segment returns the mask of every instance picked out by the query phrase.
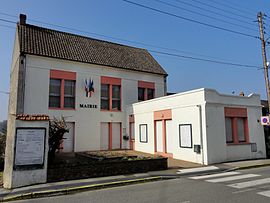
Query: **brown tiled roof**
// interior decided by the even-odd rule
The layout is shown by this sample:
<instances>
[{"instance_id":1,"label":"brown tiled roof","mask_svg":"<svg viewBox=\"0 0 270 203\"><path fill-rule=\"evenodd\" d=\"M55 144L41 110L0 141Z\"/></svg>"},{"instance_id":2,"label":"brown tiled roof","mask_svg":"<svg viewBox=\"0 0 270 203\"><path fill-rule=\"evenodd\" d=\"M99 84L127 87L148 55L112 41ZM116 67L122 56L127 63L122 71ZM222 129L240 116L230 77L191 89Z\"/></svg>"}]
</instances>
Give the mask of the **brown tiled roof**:
<instances>
[{"instance_id":1,"label":"brown tiled roof","mask_svg":"<svg viewBox=\"0 0 270 203\"><path fill-rule=\"evenodd\" d=\"M160 66L147 50L118 44L114 43L77 35L59 31L49 29L27 24L23 25L18 23L17 27L19 38L20 48L20 52L23 53L48 57L63 59L80 62L95 64L119 68L165 75L167 75L166 71Z\"/></svg>"},{"instance_id":2,"label":"brown tiled roof","mask_svg":"<svg viewBox=\"0 0 270 203\"><path fill-rule=\"evenodd\" d=\"M17 120L32 121L47 121L49 120L49 116L44 114L36 114L32 115L28 114L19 114L15 116L17 117L16 118Z\"/></svg>"}]
</instances>

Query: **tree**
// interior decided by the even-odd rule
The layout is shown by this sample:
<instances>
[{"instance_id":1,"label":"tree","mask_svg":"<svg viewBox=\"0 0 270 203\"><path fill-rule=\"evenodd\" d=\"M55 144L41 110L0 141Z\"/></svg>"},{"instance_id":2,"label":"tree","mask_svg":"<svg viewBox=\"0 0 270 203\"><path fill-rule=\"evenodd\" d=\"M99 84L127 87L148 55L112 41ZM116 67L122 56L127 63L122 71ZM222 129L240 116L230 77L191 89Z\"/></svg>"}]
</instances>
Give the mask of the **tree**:
<instances>
[{"instance_id":1,"label":"tree","mask_svg":"<svg viewBox=\"0 0 270 203\"><path fill-rule=\"evenodd\" d=\"M64 137L63 137L65 133L69 132L69 130L66 124L64 117L62 117L59 119L58 119L54 117L52 121L51 119L49 122L49 162L53 161L55 157L56 152L63 148L61 146L61 145L63 141Z\"/></svg>"}]
</instances>

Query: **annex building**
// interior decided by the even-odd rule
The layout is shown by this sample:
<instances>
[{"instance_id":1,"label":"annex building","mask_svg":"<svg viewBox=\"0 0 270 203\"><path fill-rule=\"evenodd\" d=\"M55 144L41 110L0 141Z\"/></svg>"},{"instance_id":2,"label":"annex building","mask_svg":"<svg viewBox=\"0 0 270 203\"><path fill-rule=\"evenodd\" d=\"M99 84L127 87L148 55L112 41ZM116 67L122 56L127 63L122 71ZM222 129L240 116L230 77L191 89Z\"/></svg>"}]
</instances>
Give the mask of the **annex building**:
<instances>
[{"instance_id":1,"label":"annex building","mask_svg":"<svg viewBox=\"0 0 270 203\"><path fill-rule=\"evenodd\" d=\"M265 147L263 130L259 121L261 114L260 95L251 95L246 97L222 95L213 90L203 89L167 96L166 72L151 55L147 50L95 39L27 24L25 15L21 15L16 31L11 71L9 110L9 117L19 114L47 114L50 118L63 116L66 120L70 129L64 141L63 152L73 152L97 150L130 149L206 164L243 159L261 158L265 157ZM10 123L7 128L13 128Z\"/></svg>"}]
</instances>

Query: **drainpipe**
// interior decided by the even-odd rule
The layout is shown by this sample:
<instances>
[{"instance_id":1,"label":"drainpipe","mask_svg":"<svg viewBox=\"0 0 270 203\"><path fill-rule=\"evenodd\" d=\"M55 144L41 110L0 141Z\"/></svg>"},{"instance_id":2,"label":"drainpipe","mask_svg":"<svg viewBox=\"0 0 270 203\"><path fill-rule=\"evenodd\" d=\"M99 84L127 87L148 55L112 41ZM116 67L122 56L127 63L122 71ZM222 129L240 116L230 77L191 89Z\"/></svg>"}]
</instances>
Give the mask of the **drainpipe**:
<instances>
[{"instance_id":1,"label":"drainpipe","mask_svg":"<svg viewBox=\"0 0 270 203\"><path fill-rule=\"evenodd\" d=\"M164 96L167 96L167 76L164 76Z\"/></svg>"},{"instance_id":2,"label":"drainpipe","mask_svg":"<svg viewBox=\"0 0 270 203\"><path fill-rule=\"evenodd\" d=\"M202 107L201 105L197 105L197 106L199 109L199 117L200 131L200 139L201 147L202 159L202 163L204 166L204 152L203 137L202 122Z\"/></svg>"}]
</instances>

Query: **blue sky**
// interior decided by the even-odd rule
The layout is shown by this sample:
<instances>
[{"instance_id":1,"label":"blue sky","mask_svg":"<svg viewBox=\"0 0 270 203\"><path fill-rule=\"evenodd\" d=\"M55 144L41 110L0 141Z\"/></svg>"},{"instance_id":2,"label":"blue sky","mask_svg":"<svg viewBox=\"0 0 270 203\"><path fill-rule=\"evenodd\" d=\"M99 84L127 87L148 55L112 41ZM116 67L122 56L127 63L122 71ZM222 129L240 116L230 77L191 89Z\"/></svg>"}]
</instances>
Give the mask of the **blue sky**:
<instances>
[{"instance_id":1,"label":"blue sky","mask_svg":"<svg viewBox=\"0 0 270 203\"><path fill-rule=\"evenodd\" d=\"M42 1L29 0L25 1L17 0L1 0L0 19L15 21L19 20L15 17L22 13L27 15L28 23L106 40L149 49L155 51L160 51L172 54L189 56L258 66L262 66L260 41L257 39L216 29L160 13L130 4L121 0L102 0L54 1L50 0ZM262 99L266 99L263 71L256 68L249 68L217 64L213 63L175 57L156 53L151 53L168 73L168 92L179 92L202 87L214 88L220 92L230 94L244 91L246 95L254 92L261 94ZM137 0L129 0L135 2L179 16L254 36L259 36L256 18L257 12L262 11L270 16L270 0L247 0L243 1L227 0ZM15 32L15 24L5 22L0 20L0 91L9 92L9 79L11 59ZM8 95L0 92L0 121L7 118ZM167 50L115 39L116 38L144 43L166 48ZM77 31L65 29L42 23L36 21L59 25L85 31L84 33ZM265 17L267 37L270 37L270 17ZM114 39L102 36L103 35L115 38ZM167 5L161 3L166 1ZM270 51L269 46L266 51Z\"/></svg>"}]
</instances>

